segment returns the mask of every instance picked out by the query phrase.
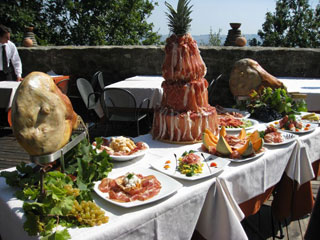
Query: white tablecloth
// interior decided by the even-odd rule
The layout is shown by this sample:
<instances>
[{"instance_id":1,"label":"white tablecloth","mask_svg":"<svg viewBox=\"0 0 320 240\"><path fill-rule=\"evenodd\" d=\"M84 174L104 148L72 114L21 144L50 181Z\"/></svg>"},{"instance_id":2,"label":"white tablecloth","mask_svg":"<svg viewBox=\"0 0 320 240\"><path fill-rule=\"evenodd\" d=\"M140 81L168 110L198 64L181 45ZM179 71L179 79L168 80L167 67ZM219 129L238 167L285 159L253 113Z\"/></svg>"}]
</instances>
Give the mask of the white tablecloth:
<instances>
[{"instance_id":1,"label":"white tablecloth","mask_svg":"<svg viewBox=\"0 0 320 240\"><path fill-rule=\"evenodd\" d=\"M11 107L14 95L15 95L16 90L20 84L20 82L14 81L0 81L0 108L5 108L7 109Z\"/></svg>"},{"instance_id":2,"label":"white tablecloth","mask_svg":"<svg viewBox=\"0 0 320 240\"><path fill-rule=\"evenodd\" d=\"M244 215L238 205L262 193L279 182L284 171L289 171L288 176L293 179L301 179L300 182L308 181L313 177L309 173L310 163L319 157L319 141L320 129L318 128L312 133L302 136L298 139L303 145L299 154L293 154L300 143L294 142L280 147L269 147L263 156L255 160L241 163L232 163L225 168L223 172L215 176L196 181L178 180L184 185L176 194L160 201L136 208L129 209L118 207L105 201L94 194L94 199L107 213L110 218L108 223L101 226L92 228L70 229L69 231L73 239L168 239L168 233L171 239L190 239L195 228L207 239L248 239L241 225ZM3 239L27 239L26 233L22 230L23 220L22 202L13 197L15 190L6 185L4 179L0 177L0 233ZM133 171L137 169L149 168L151 162L163 157L172 156L174 152L178 155L187 150L200 148L201 144L185 145L170 144L152 140L150 135L139 136L136 140L147 142L150 147L149 152L140 159L115 164L113 171L115 172L124 170Z\"/></svg>"},{"instance_id":3,"label":"white tablecloth","mask_svg":"<svg viewBox=\"0 0 320 240\"><path fill-rule=\"evenodd\" d=\"M142 101L146 98L150 99L150 108L154 108L161 103L162 95L163 91L162 90L161 85L164 79L160 76L135 76L113 84L107 86L104 88L120 88L128 90L135 96L138 107Z\"/></svg>"},{"instance_id":4,"label":"white tablecloth","mask_svg":"<svg viewBox=\"0 0 320 240\"><path fill-rule=\"evenodd\" d=\"M320 79L305 78L289 77L278 77L279 80L282 81L287 88L288 92L296 92L304 94L308 95L307 96L306 103L307 103L308 111L320 111L320 104L319 106L320 98Z\"/></svg>"}]
</instances>

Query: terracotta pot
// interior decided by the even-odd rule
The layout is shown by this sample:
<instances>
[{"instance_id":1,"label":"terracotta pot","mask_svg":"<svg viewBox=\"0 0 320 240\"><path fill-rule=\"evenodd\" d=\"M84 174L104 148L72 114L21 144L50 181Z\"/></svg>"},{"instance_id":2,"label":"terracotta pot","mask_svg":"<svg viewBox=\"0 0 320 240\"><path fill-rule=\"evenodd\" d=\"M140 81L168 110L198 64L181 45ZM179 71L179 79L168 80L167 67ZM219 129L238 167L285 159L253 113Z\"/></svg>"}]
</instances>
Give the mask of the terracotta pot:
<instances>
[{"instance_id":1,"label":"terracotta pot","mask_svg":"<svg viewBox=\"0 0 320 240\"><path fill-rule=\"evenodd\" d=\"M33 46L33 42L31 38L25 38L23 41L23 46L26 47L32 47Z\"/></svg>"},{"instance_id":2,"label":"terracotta pot","mask_svg":"<svg viewBox=\"0 0 320 240\"><path fill-rule=\"evenodd\" d=\"M245 37L237 37L235 41L236 46L238 46L242 47L246 45L247 41Z\"/></svg>"},{"instance_id":3,"label":"terracotta pot","mask_svg":"<svg viewBox=\"0 0 320 240\"><path fill-rule=\"evenodd\" d=\"M233 30L237 30L239 27L240 29L241 23L230 23L230 25Z\"/></svg>"}]
</instances>

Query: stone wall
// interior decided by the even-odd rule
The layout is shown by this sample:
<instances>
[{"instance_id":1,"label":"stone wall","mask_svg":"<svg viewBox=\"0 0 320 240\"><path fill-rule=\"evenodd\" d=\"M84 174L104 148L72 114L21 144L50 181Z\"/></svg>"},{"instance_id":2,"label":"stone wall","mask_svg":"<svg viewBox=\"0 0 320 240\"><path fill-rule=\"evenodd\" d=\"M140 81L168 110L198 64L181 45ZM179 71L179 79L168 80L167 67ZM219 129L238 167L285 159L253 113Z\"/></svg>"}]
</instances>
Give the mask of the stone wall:
<instances>
[{"instance_id":1,"label":"stone wall","mask_svg":"<svg viewBox=\"0 0 320 240\"><path fill-rule=\"evenodd\" d=\"M47 72L51 69L58 74L71 75L69 93L76 94L75 81L78 77L82 77L90 79L95 72L99 70L103 72L106 83L113 83L135 75L161 75L161 67L164 56L163 46L99 46L95 47L83 46L64 46L60 47L36 47L26 48L22 47L18 48L19 53L23 64L23 77L33 71L38 71ZM201 55L207 67L207 73L206 78L209 82L222 73L224 77L221 80L221 88L226 88L220 93L221 97L228 93L228 77L231 71L233 64L238 60L244 58L251 58L259 62L262 67L271 74L275 76L302 77L307 77L320 78L320 49L283 48L251 47L200 47Z\"/></svg>"}]
</instances>

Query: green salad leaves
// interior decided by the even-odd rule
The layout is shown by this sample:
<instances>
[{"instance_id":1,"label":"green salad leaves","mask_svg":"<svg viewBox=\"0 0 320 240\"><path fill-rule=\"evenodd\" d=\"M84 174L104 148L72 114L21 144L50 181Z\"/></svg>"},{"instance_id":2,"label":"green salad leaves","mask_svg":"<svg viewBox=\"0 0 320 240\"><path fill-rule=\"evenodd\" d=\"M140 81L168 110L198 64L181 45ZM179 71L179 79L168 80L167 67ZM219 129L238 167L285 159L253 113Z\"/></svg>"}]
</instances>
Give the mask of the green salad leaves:
<instances>
[{"instance_id":1,"label":"green salad leaves","mask_svg":"<svg viewBox=\"0 0 320 240\"><path fill-rule=\"evenodd\" d=\"M19 199L24 200L23 209L25 213L26 219L24 226L25 231L30 235L40 235L44 239L71 239L66 227L88 227L102 224L107 222L108 218L102 209L92 202L91 192L94 182L108 176L113 167L108 154L104 151L98 154L86 138L74 148L65 155L65 173L59 172L60 166L56 163L51 170L45 173L43 180L43 192L40 191L40 182L41 176L40 171L40 167L22 163L16 167L16 171L10 172L4 171L0 173L0 177L4 177L8 185L19 188L15 194ZM98 147L102 142L102 138L97 138ZM60 225L63 227L56 228Z\"/></svg>"}]
</instances>

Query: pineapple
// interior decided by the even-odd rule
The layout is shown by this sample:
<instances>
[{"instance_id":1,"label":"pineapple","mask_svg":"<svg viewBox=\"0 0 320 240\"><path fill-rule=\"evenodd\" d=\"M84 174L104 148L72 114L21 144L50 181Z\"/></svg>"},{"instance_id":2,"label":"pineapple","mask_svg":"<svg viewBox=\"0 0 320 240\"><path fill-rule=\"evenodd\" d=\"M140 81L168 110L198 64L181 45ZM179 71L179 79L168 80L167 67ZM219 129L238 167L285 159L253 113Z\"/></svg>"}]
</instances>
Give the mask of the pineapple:
<instances>
[{"instance_id":1,"label":"pineapple","mask_svg":"<svg viewBox=\"0 0 320 240\"><path fill-rule=\"evenodd\" d=\"M191 10L192 6L189 7L190 0L179 0L177 8L177 12L170 4L166 2L165 3L169 11L170 12L165 14L167 15L169 21L168 25L171 32L177 35L185 35L188 31L190 28L192 19L190 18Z\"/></svg>"},{"instance_id":2,"label":"pineapple","mask_svg":"<svg viewBox=\"0 0 320 240\"><path fill-rule=\"evenodd\" d=\"M206 67L202 59L196 42L188 32L190 28L192 19L190 18L192 6L189 6L190 0L179 0L176 11L167 1L165 4L169 10L166 14L168 18L169 24L168 22L169 29L172 34L166 41L165 52L165 58L162 67L162 75L166 80L175 82L180 81L188 82L202 79L206 73Z\"/></svg>"}]
</instances>

